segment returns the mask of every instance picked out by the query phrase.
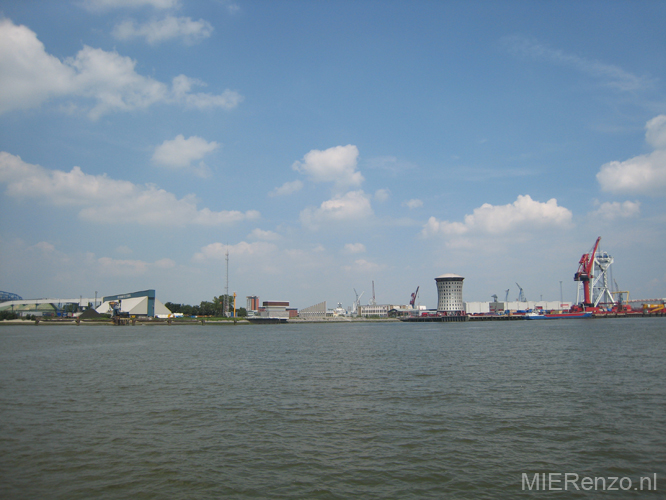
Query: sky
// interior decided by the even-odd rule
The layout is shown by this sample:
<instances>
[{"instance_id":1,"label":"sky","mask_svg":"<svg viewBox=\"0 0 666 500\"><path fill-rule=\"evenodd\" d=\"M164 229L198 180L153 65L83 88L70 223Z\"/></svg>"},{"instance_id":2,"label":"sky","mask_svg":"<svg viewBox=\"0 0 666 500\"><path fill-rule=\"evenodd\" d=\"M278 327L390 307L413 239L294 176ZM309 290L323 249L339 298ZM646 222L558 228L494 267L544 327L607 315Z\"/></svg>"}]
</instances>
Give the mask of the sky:
<instances>
[{"instance_id":1,"label":"sky","mask_svg":"<svg viewBox=\"0 0 666 500\"><path fill-rule=\"evenodd\" d=\"M528 300L575 300L577 263L601 235L601 248L614 256L613 279L634 298L666 297L666 3L659 1L445 1L65 0L61 1L0 1L0 287L25 298L101 296L154 288L161 302L196 304L225 293L227 251L229 293L269 300L286 300L299 309L324 301L349 307L359 292L362 304L371 299L374 281L376 303L405 304L419 286L418 304L436 308L436 277L447 272L464 276L464 301L490 301L492 294L516 300L520 283Z\"/></svg>"}]
</instances>

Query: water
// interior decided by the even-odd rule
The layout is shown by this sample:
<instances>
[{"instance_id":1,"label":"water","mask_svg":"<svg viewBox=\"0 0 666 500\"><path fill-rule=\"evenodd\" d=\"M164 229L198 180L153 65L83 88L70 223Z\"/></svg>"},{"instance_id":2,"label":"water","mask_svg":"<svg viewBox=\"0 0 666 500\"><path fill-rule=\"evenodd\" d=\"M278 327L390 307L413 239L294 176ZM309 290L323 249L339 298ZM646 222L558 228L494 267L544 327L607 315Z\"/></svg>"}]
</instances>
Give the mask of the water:
<instances>
[{"instance_id":1,"label":"water","mask_svg":"<svg viewBox=\"0 0 666 500\"><path fill-rule=\"evenodd\" d=\"M633 481L630 491L566 491L557 496L569 498L660 498L666 486L666 319L649 319L468 323L217 326L0 326L0 498L138 498L244 499L265 498L341 499L346 498L509 498L553 495L545 491L523 491L522 473L571 473L595 477L630 477ZM659 491L635 491L639 478L657 473Z\"/></svg>"}]
</instances>

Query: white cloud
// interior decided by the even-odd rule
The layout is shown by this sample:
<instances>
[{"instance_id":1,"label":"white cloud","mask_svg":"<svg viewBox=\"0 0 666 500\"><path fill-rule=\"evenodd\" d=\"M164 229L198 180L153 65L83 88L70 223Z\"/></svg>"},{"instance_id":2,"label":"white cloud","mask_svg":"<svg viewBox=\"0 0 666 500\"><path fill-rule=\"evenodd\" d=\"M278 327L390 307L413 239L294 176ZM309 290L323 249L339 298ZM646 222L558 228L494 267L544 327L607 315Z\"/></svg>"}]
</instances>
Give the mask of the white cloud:
<instances>
[{"instance_id":1,"label":"white cloud","mask_svg":"<svg viewBox=\"0 0 666 500\"><path fill-rule=\"evenodd\" d=\"M299 180L289 182L285 182L282 186L276 188L269 193L269 196L273 197L278 196L286 196L294 193L300 191L303 187L303 182Z\"/></svg>"},{"instance_id":2,"label":"white cloud","mask_svg":"<svg viewBox=\"0 0 666 500\"><path fill-rule=\"evenodd\" d=\"M120 245L122 246L119 246L114 250L118 253L126 255L132 254L133 252L131 248L125 245Z\"/></svg>"},{"instance_id":3,"label":"white cloud","mask_svg":"<svg viewBox=\"0 0 666 500\"><path fill-rule=\"evenodd\" d=\"M323 151L317 150L312 150L304 156L302 161L295 162L292 166L293 169L301 173L308 175L313 182L333 182L338 189L360 186L364 179L360 172L356 170L359 152L356 146L352 145L346 146L336 146Z\"/></svg>"},{"instance_id":4,"label":"white cloud","mask_svg":"<svg viewBox=\"0 0 666 500\"><path fill-rule=\"evenodd\" d=\"M374 197L378 202L383 202L387 201L390 197L391 193L389 189L379 189L375 192Z\"/></svg>"},{"instance_id":5,"label":"white cloud","mask_svg":"<svg viewBox=\"0 0 666 500\"><path fill-rule=\"evenodd\" d=\"M191 93L192 86L206 86L205 83L199 80L190 78L184 75L179 75L173 79L172 85L173 87L173 96L176 102L180 102L191 108L204 109L216 107L220 107L230 109L235 107L243 101L243 96L234 91L226 89L222 94L216 95L208 93Z\"/></svg>"},{"instance_id":6,"label":"white cloud","mask_svg":"<svg viewBox=\"0 0 666 500\"><path fill-rule=\"evenodd\" d=\"M160 145L156 147L152 159L153 163L159 166L178 169L181 168L191 168L193 161L201 160L206 155L214 151L221 146L216 141L208 142L204 139L197 136L192 136L187 139L181 134L173 140L166 140ZM200 163L197 171L205 174L208 170L204 163Z\"/></svg>"},{"instance_id":7,"label":"white cloud","mask_svg":"<svg viewBox=\"0 0 666 500\"><path fill-rule=\"evenodd\" d=\"M154 20L138 26L134 20L126 20L115 26L112 35L119 40L129 40L140 37L145 38L146 42L153 45L175 38L181 38L183 42L189 45L194 44L208 37L212 34L213 28L210 23L202 19L195 21L188 17L180 17L168 16L159 20Z\"/></svg>"},{"instance_id":8,"label":"white cloud","mask_svg":"<svg viewBox=\"0 0 666 500\"><path fill-rule=\"evenodd\" d=\"M343 253L347 254L351 254L362 253L366 252L366 246L361 243L349 243L344 245Z\"/></svg>"},{"instance_id":9,"label":"white cloud","mask_svg":"<svg viewBox=\"0 0 666 500\"><path fill-rule=\"evenodd\" d=\"M408 208L413 209L419 208L423 206L423 204L422 200L418 199L411 199L402 203L402 206L404 206Z\"/></svg>"},{"instance_id":10,"label":"white cloud","mask_svg":"<svg viewBox=\"0 0 666 500\"><path fill-rule=\"evenodd\" d=\"M431 217L425 225L422 231L422 235L427 237L437 235L451 236L462 235L467 233L498 234L538 230L543 228L566 227L571 223L572 213L567 209L557 205L556 199L551 199L544 203L535 201L528 195L519 195L514 203L500 206L495 206L486 203L464 217L464 222L438 221L435 217Z\"/></svg>"},{"instance_id":11,"label":"white cloud","mask_svg":"<svg viewBox=\"0 0 666 500\"><path fill-rule=\"evenodd\" d=\"M87 221L112 224L131 223L154 226L217 225L229 224L259 217L259 212L251 210L244 213L239 211L225 211L215 212L206 208L198 210L196 197L191 194L179 199L173 194L152 185L140 186L127 181L111 179L105 175L87 175L78 167L73 167L71 171L50 170L24 162L18 157L5 152L0 152L0 182L7 184L6 194L10 196L37 200L48 206L68 206L80 208L79 217Z\"/></svg>"},{"instance_id":12,"label":"white cloud","mask_svg":"<svg viewBox=\"0 0 666 500\"><path fill-rule=\"evenodd\" d=\"M255 228L248 236L255 239L268 241L272 241L280 239L280 235L272 231L264 230L258 229L260 228Z\"/></svg>"},{"instance_id":13,"label":"white cloud","mask_svg":"<svg viewBox=\"0 0 666 500\"><path fill-rule=\"evenodd\" d=\"M91 11L105 11L117 8L139 8L149 6L158 9L167 9L178 8L180 5L180 0L84 0L83 5L85 8Z\"/></svg>"},{"instance_id":14,"label":"white cloud","mask_svg":"<svg viewBox=\"0 0 666 500\"><path fill-rule=\"evenodd\" d=\"M658 116L648 121L645 126L646 132L646 142L652 146L655 149L661 150L666 149L666 115L658 115Z\"/></svg>"},{"instance_id":15,"label":"white cloud","mask_svg":"<svg viewBox=\"0 0 666 500\"><path fill-rule=\"evenodd\" d=\"M374 215L369 198L363 191L352 191L343 195L339 195L322 203L319 208L308 208L302 211L300 215L300 219L303 225L311 229L318 229L320 225L325 224L345 222L350 223L357 223L366 220Z\"/></svg>"},{"instance_id":16,"label":"white cloud","mask_svg":"<svg viewBox=\"0 0 666 500\"><path fill-rule=\"evenodd\" d=\"M638 216L640 213L640 203L637 202L626 201L622 203L618 202L603 202L596 211L594 211L592 215L596 218L600 217L607 220L615 220L621 218L629 218Z\"/></svg>"},{"instance_id":17,"label":"white cloud","mask_svg":"<svg viewBox=\"0 0 666 500\"><path fill-rule=\"evenodd\" d=\"M376 273L386 269L387 265L379 264L363 259L358 259L351 265L343 266L343 269L349 272L356 274L363 273L361 274Z\"/></svg>"},{"instance_id":18,"label":"white cloud","mask_svg":"<svg viewBox=\"0 0 666 500\"><path fill-rule=\"evenodd\" d=\"M603 191L618 193L627 193L651 195L666 195L666 115L659 115L646 123L646 141L656 150L649 154L637 156L625 161L613 161L602 165L596 176Z\"/></svg>"},{"instance_id":19,"label":"white cloud","mask_svg":"<svg viewBox=\"0 0 666 500\"><path fill-rule=\"evenodd\" d=\"M53 98L80 98L92 100L93 104L88 111L88 116L94 120L109 112L129 111L146 108L157 103L176 103L200 109L215 107L232 108L242 102L242 95L227 89L220 95L190 92L193 86L204 84L181 74L173 79L172 87L151 78L140 75L135 71L136 61L118 54L85 46L77 54L62 61L46 52L44 46L33 31L24 26L13 24L11 20L3 19L0 23L0 114L12 110L34 108ZM64 108L72 110L71 105Z\"/></svg>"},{"instance_id":20,"label":"white cloud","mask_svg":"<svg viewBox=\"0 0 666 500\"><path fill-rule=\"evenodd\" d=\"M200 251L193 256L193 262L205 262L211 260L224 260L228 251L230 256L242 256L265 257L275 253L279 248L274 244L261 241L249 243L242 241L235 245L228 245L221 243L213 243L202 247Z\"/></svg>"},{"instance_id":21,"label":"white cloud","mask_svg":"<svg viewBox=\"0 0 666 500\"><path fill-rule=\"evenodd\" d=\"M582 73L597 79L604 85L623 91L633 91L645 89L652 86L653 82L650 78L636 76L614 65L588 59L572 54L568 54L560 50L550 48L535 41L519 35L503 37L501 41L509 51L515 55L523 57L529 57L536 60L543 60L575 68Z\"/></svg>"}]
</instances>

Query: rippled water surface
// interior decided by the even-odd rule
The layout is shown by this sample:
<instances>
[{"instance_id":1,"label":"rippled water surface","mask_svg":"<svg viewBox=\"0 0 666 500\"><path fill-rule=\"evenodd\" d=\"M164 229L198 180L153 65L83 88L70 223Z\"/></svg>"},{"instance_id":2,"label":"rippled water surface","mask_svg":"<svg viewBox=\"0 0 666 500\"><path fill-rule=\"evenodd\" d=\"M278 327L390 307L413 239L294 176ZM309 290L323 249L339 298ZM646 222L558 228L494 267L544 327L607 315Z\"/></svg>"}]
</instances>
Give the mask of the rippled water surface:
<instances>
[{"instance_id":1,"label":"rippled water surface","mask_svg":"<svg viewBox=\"0 0 666 500\"><path fill-rule=\"evenodd\" d=\"M666 489L666 319L637 319L441 324L368 323L240 326L0 326L0 498L239 498L367 498L504 498L552 496L549 492L522 491L521 474L574 472L582 476L626 476L634 479L656 473L661 481L659 491L562 492L557 498L659 498Z\"/></svg>"}]
</instances>

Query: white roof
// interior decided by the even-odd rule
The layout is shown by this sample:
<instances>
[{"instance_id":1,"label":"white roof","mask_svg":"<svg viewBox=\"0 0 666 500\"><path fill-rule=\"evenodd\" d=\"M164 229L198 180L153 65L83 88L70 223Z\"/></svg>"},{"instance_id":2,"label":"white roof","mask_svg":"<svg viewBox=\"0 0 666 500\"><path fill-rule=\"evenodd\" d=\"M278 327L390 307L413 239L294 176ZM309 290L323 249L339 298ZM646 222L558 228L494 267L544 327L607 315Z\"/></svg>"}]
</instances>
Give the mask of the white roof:
<instances>
[{"instance_id":1,"label":"white roof","mask_svg":"<svg viewBox=\"0 0 666 500\"><path fill-rule=\"evenodd\" d=\"M451 273L447 273L439 276L435 279L446 278L456 278L463 279L465 278L461 276L456 274Z\"/></svg>"}]
</instances>

